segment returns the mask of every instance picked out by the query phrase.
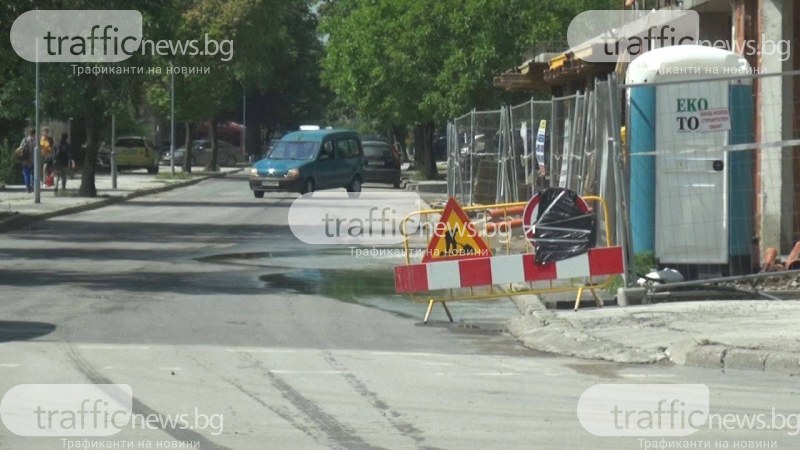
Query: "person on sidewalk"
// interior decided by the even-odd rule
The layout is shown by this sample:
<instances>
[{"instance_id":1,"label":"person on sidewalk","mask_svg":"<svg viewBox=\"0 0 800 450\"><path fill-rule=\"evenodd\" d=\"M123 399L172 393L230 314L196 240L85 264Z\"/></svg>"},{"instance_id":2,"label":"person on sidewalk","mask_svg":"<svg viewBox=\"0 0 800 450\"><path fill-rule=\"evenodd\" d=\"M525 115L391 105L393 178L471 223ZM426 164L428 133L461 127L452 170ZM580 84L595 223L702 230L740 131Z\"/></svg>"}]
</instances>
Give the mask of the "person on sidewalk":
<instances>
[{"instance_id":1,"label":"person on sidewalk","mask_svg":"<svg viewBox=\"0 0 800 450\"><path fill-rule=\"evenodd\" d=\"M23 178L26 189L28 193L33 192L34 180L33 172L35 143L35 129L29 128L26 138L25 136L20 144L20 148L23 149L23 153L18 155L22 170Z\"/></svg>"},{"instance_id":2,"label":"person on sidewalk","mask_svg":"<svg viewBox=\"0 0 800 450\"><path fill-rule=\"evenodd\" d=\"M52 167L54 140L49 135L50 131L48 127L44 127L40 130L42 134L39 145L43 161L42 174L42 179L45 180L45 185L49 187L52 185L52 179L50 171Z\"/></svg>"},{"instance_id":3,"label":"person on sidewalk","mask_svg":"<svg viewBox=\"0 0 800 450\"><path fill-rule=\"evenodd\" d=\"M55 176L54 190L57 194L60 182L62 190L66 190L67 172L70 162L69 146L67 133L62 133L59 144L55 148L53 152L52 165Z\"/></svg>"}]
</instances>

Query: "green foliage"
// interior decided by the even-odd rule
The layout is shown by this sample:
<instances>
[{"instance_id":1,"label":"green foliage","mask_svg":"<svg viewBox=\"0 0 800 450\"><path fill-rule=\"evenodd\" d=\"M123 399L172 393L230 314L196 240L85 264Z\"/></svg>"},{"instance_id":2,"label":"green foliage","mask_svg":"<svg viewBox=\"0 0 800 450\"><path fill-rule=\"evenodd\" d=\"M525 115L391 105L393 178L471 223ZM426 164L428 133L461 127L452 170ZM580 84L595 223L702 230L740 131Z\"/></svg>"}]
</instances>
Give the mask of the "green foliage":
<instances>
[{"instance_id":1,"label":"green foliage","mask_svg":"<svg viewBox=\"0 0 800 450\"><path fill-rule=\"evenodd\" d=\"M0 183L19 185L23 184L21 169L21 167L14 154L17 146L12 144L5 138L0 145Z\"/></svg>"},{"instance_id":2,"label":"green foliage","mask_svg":"<svg viewBox=\"0 0 800 450\"><path fill-rule=\"evenodd\" d=\"M177 172L173 175L168 172L161 172L155 176L156 180L164 181L175 180L189 180L194 178L197 176L190 173L182 172Z\"/></svg>"},{"instance_id":3,"label":"green foliage","mask_svg":"<svg viewBox=\"0 0 800 450\"><path fill-rule=\"evenodd\" d=\"M616 294L618 289L624 287L624 281L622 276L618 275L614 275L610 277L610 280L608 287L607 285L606 292L612 294Z\"/></svg>"},{"instance_id":4,"label":"green foliage","mask_svg":"<svg viewBox=\"0 0 800 450\"><path fill-rule=\"evenodd\" d=\"M656 262L655 254L651 250L646 252L642 252L635 255L635 261L634 263L635 273L640 274L646 274L657 267Z\"/></svg>"},{"instance_id":5,"label":"green foliage","mask_svg":"<svg viewBox=\"0 0 800 450\"><path fill-rule=\"evenodd\" d=\"M492 86L493 76L520 63L520 54L539 41L565 40L567 24L581 11L606 6L590 0L571 0L556 2L545 0L341 0L327 3L323 9L322 32L328 36L327 54L323 62L323 81L348 105L364 118L378 120L384 123L421 123L433 120L440 123L474 107L479 108L496 107L506 96Z\"/></svg>"},{"instance_id":6,"label":"green foliage","mask_svg":"<svg viewBox=\"0 0 800 450\"><path fill-rule=\"evenodd\" d=\"M170 64L180 67L209 67L208 74L176 75L176 118L181 121L207 122L239 115L243 89L248 92L248 103L262 112L248 118L264 124L269 119L284 121L296 120L297 115L310 114L320 118L323 104L320 100L318 61L323 51L316 34L316 17L305 0L162 0L157 2L136 0L115 0L113 8L138 10L142 13L144 38L154 41L167 40L175 41L198 40L202 48L206 35L210 40L233 42L233 58L223 62L220 55L212 56L189 55L163 56L137 53L116 65L161 69L161 75L152 73L117 75L76 75L71 64L40 64L41 118L66 120L73 117L73 144L88 143L86 161L94 161L99 141L108 139L112 111L116 113L118 134L143 134L150 125L141 119L151 114L164 119L168 116L170 105L170 78L165 71ZM0 41L0 137L15 138L25 123L32 124L34 120L34 64L24 61L15 54L8 39ZM6 35L17 16L30 9L59 9L108 10L108 2L99 0L32 0L24 2L6 2L0 5L0 23L5 24ZM82 194L94 195L93 168L88 164L82 178Z\"/></svg>"}]
</instances>

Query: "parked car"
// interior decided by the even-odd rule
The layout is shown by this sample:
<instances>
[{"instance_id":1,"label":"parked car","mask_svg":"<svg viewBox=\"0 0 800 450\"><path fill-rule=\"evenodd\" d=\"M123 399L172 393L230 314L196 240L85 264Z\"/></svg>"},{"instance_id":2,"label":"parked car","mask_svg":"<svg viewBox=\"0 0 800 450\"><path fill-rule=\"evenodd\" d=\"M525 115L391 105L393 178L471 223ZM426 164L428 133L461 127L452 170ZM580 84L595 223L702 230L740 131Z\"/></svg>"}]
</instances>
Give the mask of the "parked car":
<instances>
[{"instance_id":1,"label":"parked car","mask_svg":"<svg viewBox=\"0 0 800 450\"><path fill-rule=\"evenodd\" d=\"M401 162L399 156L394 151L389 143L384 141L368 141L364 140L363 145L365 163L364 174L365 172L364 182L379 182L392 184L394 188L399 188L401 181Z\"/></svg>"},{"instance_id":2,"label":"parked car","mask_svg":"<svg viewBox=\"0 0 800 450\"><path fill-rule=\"evenodd\" d=\"M249 181L250 187L256 198L262 198L267 191L286 191L308 193L318 190L344 187L350 192L360 192L364 177L362 144L358 132L343 130L315 130L289 133L277 143L270 154L252 167Z\"/></svg>"},{"instance_id":3,"label":"parked car","mask_svg":"<svg viewBox=\"0 0 800 450\"><path fill-rule=\"evenodd\" d=\"M243 160L240 149L224 141L217 140L217 160L218 164L228 166L234 166L241 160ZM211 159L211 141L206 139L192 141L191 166L202 165L207 165ZM182 165L186 151L184 145L174 151L175 164ZM170 164L170 153L168 151L162 155L161 164Z\"/></svg>"},{"instance_id":4,"label":"parked car","mask_svg":"<svg viewBox=\"0 0 800 450\"><path fill-rule=\"evenodd\" d=\"M137 136L124 136L116 139L115 144L115 159L118 170L147 169L148 173L154 174L159 172L158 156L152 145L145 138ZM101 166L110 166L110 155L111 149L106 146L102 145L98 153L98 161Z\"/></svg>"},{"instance_id":5,"label":"parked car","mask_svg":"<svg viewBox=\"0 0 800 450\"><path fill-rule=\"evenodd\" d=\"M379 141L387 143L387 144L390 143L389 139L383 136L376 134L365 134L367 135L362 135L362 142L373 141Z\"/></svg>"},{"instance_id":6,"label":"parked car","mask_svg":"<svg viewBox=\"0 0 800 450\"><path fill-rule=\"evenodd\" d=\"M164 153L169 153L171 148L171 145L169 141L165 141L157 148L158 158L160 162L163 157Z\"/></svg>"}]
</instances>

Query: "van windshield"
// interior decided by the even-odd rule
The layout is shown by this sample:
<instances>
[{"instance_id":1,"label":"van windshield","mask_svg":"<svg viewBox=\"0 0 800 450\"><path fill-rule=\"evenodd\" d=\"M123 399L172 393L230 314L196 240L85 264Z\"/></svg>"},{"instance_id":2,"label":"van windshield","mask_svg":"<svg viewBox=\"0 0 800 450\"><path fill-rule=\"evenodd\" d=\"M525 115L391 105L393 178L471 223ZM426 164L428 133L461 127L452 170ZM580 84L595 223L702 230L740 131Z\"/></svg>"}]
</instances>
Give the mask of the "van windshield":
<instances>
[{"instance_id":1,"label":"van windshield","mask_svg":"<svg viewBox=\"0 0 800 450\"><path fill-rule=\"evenodd\" d=\"M271 153L269 155L268 159L281 160L308 160L313 159L319 144L318 142L298 141L280 141L275 146Z\"/></svg>"},{"instance_id":2,"label":"van windshield","mask_svg":"<svg viewBox=\"0 0 800 450\"><path fill-rule=\"evenodd\" d=\"M118 147L144 147L145 145L143 140L139 138L121 138L117 140L115 146Z\"/></svg>"}]
</instances>

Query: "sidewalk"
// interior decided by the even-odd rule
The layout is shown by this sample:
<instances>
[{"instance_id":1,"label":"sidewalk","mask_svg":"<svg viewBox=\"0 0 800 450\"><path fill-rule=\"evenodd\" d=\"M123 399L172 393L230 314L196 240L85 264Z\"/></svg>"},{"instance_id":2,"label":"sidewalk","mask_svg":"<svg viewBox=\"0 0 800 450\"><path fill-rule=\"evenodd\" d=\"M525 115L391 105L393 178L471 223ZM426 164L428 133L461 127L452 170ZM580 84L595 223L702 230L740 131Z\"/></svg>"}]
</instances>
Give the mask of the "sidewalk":
<instances>
[{"instance_id":1,"label":"sidewalk","mask_svg":"<svg viewBox=\"0 0 800 450\"><path fill-rule=\"evenodd\" d=\"M117 178L117 189L112 189L110 173L97 173L95 183L98 197L93 198L77 197L77 192L80 185L80 173L75 174L76 178L67 180L67 191L59 190L57 195L52 187L41 189L40 204L33 203L34 194L26 192L25 187L21 185L7 185L0 190L0 232L19 227L31 222L101 207L136 197L157 193L196 183L209 178L222 176L241 171L241 168L223 168L218 172L210 173L202 172L200 167L196 168L191 178L168 178L169 168L162 167L162 175L149 175L145 170L120 173Z\"/></svg>"},{"instance_id":2,"label":"sidewalk","mask_svg":"<svg viewBox=\"0 0 800 450\"><path fill-rule=\"evenodd\" d=\"M539 297L530 295L514 298L521 315L507 323L507 329L525 345L534 349L561 355L628 363L653 363L667 360L675 364L722 369L743 369L800 375L800 302L768 300L683 302L636 306L583 309L578 312L563 310L546 310Z\"/></svg>"}]
</instances>

